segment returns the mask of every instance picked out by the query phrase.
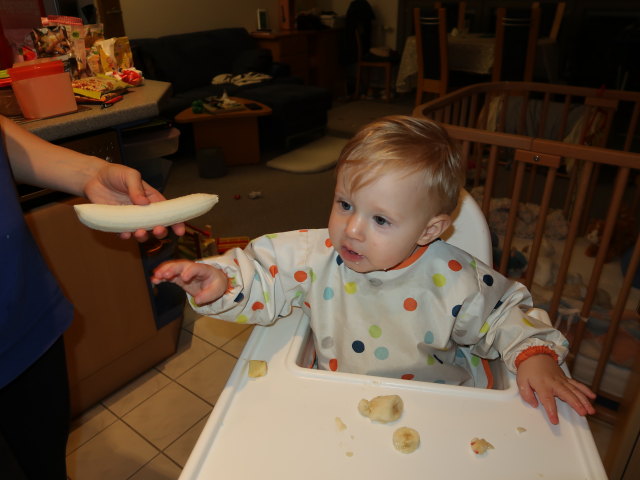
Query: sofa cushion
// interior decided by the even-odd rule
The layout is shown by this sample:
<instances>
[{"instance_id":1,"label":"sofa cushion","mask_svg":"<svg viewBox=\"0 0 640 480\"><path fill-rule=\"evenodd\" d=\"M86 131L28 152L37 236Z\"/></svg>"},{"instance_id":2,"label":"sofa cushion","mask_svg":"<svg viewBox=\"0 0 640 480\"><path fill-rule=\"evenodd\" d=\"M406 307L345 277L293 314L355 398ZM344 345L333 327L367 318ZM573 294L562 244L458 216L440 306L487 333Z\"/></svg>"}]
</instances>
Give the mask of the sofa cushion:
<instances>
[{"instance_id":1,"label":"sofa cushion","mask_svg":"<svg viewBox=\"0 0 640 480\"><path fill-rule=\"evenodd\" d=\"M331 107L332 101L330 92L324 88L297 84L272 84L255 88L242 90L242 97L267 104L273 110L270 116L259 117L261 145L265 147L274 147L279 148L286 147L293 137L315 130L326 128L328 118L327 113Z\"/></svg>"},{"instance_id":2,"label":"sofa cushion","mask_svg":"<svg viewBox=\"0 0 640 480\"><path fill-rule=\"evenodd\" d=\"M232 69L229 73L233 75L237 75L245 73L254 72L258 73L271 74L272 66L273 63L271 51L267 49L251 49L240 52L238 56L233 60Z\"/></svg>"},{"instance_id":3,"label":"sofa cushion","mask_svg":"<svg viewBox=\"0 0 640 480\"><path fill-rule=\"evenodd\" d=\"M224 28L218 29L165 36L153 39L130 39L134 56L134 64L143 71L145 77L172 83L174 93L179 93L211 83L213 77L219 74L232 72L234 61L243 51L256 49L256 40L243 28Z\"/></svg>"}]
</instances>

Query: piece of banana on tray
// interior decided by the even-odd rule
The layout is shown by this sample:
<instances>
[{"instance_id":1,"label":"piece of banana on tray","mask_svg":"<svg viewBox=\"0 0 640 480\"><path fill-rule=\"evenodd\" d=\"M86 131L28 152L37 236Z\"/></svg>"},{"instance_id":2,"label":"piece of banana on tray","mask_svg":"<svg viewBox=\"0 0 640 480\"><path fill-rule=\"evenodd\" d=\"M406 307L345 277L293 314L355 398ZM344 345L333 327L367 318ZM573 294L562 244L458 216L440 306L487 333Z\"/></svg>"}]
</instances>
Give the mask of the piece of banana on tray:
<instances>
[{"instance_id":1,"label":"piece of banana on tray","mask_svg":"<svg viewBox=\"0 0 640 480\"><path fill-rule=\"evenodd\" d=\"M368 417L370 420L382 423L388 423L399 419L402 414L404 406L401 397L397 395L376 396L370 400L362 399L358 405L358 411L364 416Z\"/></svg>"},{"instance_id":2,"label":"piece of banana on tray","mask_svg":"<svg viewBox=\"0 0 640 480\"><path fill-rule=\"evenodd\" d=\"M251 378L255 378L262 377L266 375L268 371L268 365L266 361L262 360L249 360L248 365L248 376Z\"/></svg>"},{"instance_id":3,"label":"piece of banana on tray","mask_svg":"<svg viewBox=\"0 0 640 480\"><path fill-rule=\"evenodd\" d=\"M393 432L393 444L396 450L406 454L414 452L420 445L420 435L415 429L408 427L400 427Z\"/></svg>"}]
</instances>

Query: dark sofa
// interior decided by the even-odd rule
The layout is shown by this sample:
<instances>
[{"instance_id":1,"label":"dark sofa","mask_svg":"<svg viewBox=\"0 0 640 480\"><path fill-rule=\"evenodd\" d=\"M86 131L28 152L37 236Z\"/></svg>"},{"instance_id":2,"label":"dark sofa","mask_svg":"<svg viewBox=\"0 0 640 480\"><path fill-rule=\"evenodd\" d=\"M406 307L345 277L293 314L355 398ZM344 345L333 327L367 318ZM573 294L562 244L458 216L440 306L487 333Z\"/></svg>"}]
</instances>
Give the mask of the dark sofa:
<instances>
[{"instance_id":1,"label":"dark sofa","mask_svg":"<svg viewBox=\"0 0 640 480\"><path fill-rule=\"evenodd\" d=\"M143 71L145 78L170 82L172 86L172 95L160 110L163 116L171 119L180 111L190 106L194 100L220 95L225 91L231 96L239 96L264 103L272 109L272 115L260 118L260 139L262 148L288 148L296 138L304 137L308 133L324 129L327 122L327 112L331 105L331 95L326 89L302 84L301 80L290 75L288 66L272 62L271 51L258 48L256 40L243 28L222 28L212 30L171 35L155 38L130 39L135 67ZM240 86L233 84L213 85L212 80L216 75L227 74L236 75L250 72L270 74L271 79L259 83Z\"/></svg>"}]
</instances>

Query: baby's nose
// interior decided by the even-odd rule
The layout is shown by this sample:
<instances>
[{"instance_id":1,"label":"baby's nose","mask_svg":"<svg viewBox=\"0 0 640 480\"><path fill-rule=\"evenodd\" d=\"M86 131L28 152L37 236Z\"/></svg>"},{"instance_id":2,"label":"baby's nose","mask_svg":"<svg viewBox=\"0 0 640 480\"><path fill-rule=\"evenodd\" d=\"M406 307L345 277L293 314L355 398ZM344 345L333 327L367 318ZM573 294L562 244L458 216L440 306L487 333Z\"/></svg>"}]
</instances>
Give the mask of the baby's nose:
<instances>
[{"instance_id":1,"label":"baby's nose","mask_svg":"<svg viewBox=\"0 0 640 480\"><path fill-rule=\"evenodd\" d=\"M352 215L347 224L346 233L352 238L361 239L363 235L363 220L357 215Z\"/></svg>"}]
</instances>

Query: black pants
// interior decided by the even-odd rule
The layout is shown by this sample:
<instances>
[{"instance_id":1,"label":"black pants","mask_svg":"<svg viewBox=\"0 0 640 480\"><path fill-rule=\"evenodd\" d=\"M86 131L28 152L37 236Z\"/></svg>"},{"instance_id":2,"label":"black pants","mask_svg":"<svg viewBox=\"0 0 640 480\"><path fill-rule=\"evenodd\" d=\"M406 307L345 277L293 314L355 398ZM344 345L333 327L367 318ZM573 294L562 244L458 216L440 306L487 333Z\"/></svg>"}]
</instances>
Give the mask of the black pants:
<instances>
[{"instance_id":1,"label":"black pants","mask_svg":"<svg viewBox=\"0 0 640 480\"><path fill-rule=\"evenodd\" d=\"M69 431L70 410L69 403L69 393L64 344L61 337L45 354L17 378L0 390L0 478L4 480L31 479L66 480L66 444Z\"/></svg>"}]
</instances>

